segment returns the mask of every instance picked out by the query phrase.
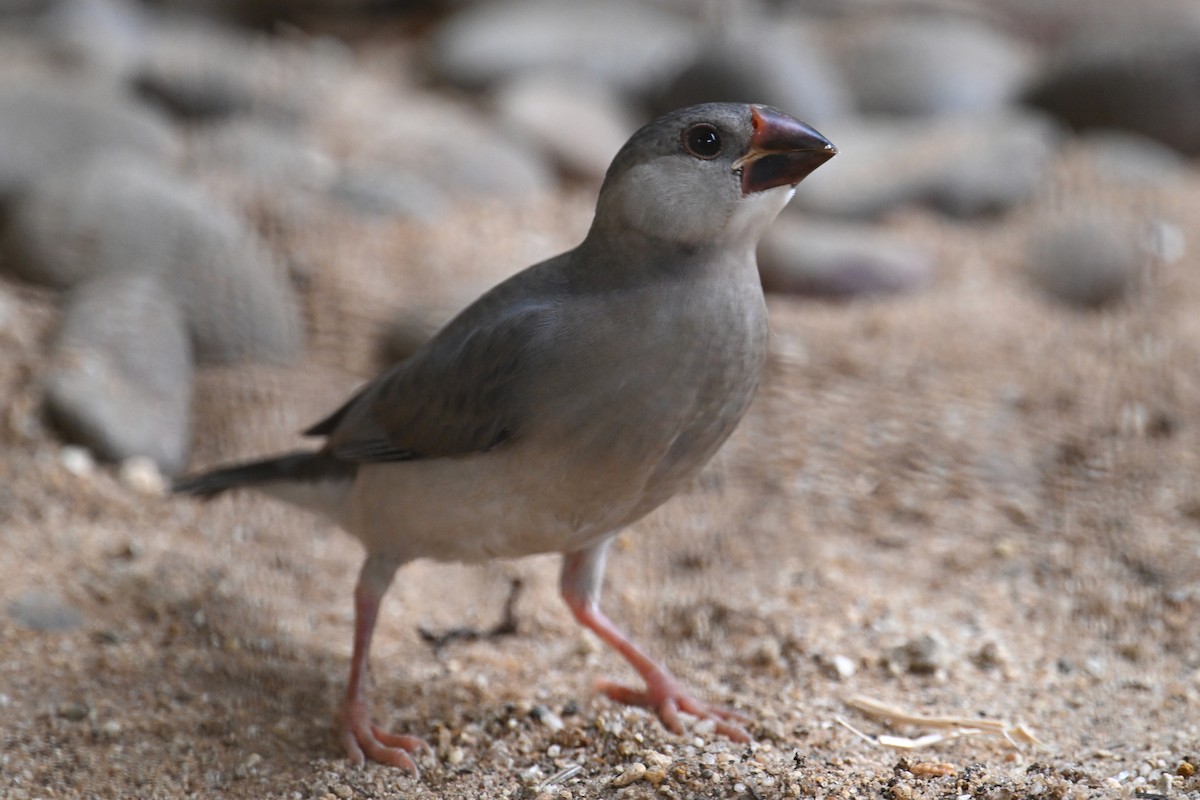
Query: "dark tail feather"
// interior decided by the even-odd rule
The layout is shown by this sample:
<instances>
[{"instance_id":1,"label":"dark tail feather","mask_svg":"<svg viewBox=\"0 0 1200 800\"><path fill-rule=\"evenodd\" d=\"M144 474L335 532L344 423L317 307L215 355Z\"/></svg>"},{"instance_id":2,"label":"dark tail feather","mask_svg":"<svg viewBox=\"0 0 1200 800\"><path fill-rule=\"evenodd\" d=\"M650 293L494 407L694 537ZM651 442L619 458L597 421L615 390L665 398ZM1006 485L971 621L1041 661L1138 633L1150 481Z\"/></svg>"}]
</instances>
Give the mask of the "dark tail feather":
<instances>
[{"instance_id":1,"label":"dark tail feather","mask_svg":"<svg viewBox=\"0 0 1200 800\"><path fill-rule=\"evenodd\" d=\"M315 482L330 479L352 479L357 469L357 464L341 461L324 451L300 451L272 458L232 465L197 475L177 479L172 486L172 491L208 499L229 490L276 482Z\"/></svg>"}]
</instances>

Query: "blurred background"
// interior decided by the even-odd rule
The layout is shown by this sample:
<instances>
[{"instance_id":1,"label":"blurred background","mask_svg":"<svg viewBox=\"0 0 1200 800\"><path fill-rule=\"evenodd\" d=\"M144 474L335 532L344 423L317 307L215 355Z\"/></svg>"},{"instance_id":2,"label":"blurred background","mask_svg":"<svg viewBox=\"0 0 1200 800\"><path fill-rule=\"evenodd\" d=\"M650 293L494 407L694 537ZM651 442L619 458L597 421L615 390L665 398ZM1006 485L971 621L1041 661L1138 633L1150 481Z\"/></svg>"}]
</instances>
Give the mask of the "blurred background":
<instances>
[{"instance_id":1,"label":"blurred background","mask_svg":"<svg viewBox=\"0 0 1200 800\"><path fill-rule=\"evenodd\" d=\"M1078 311L1128 302L1143 284L1168 282L1187 250L1188 232L1157 200L1193 180L1200 143L1200 7L1187 0L1150 0L1135 7L1114 0L725 3L673 0L657 2L122 2L118 0L17 0L0 10L0 257L7 306L29 285L59 290L64 316L45 365L46 409L62 433L108 461L147 455L165 474L177 473L187 460L194 365L294 361L307 352L338 349L329 362L369 371L338 317L349 310L378 326L377 363L402 356L495 278L576 241L609 160L632 130L663 111L706 100L771 103L816 125L847 153L809 180L760 250L764 284L772 293L834 299L919 293L964 274L920 229L977 231L976 241L1021 230L1003 254L1013 286ZM477 259L434 256L420 239L445 224L451 239L486 242ZM540 241L504 214L557 204L569 209ZM338 275L314 274L322 245L351 228L372 232L338 241Z\"/></svg>"},{"instance_id":2,"label":"blurred background","mask_svg":"<svg viewBox=\"0 0 1200 800\"><path fill-rule=\"evenodd\" d=\"M461 206L489 199L512 210L576 188L592 193L614 153L638 124L668 109L713 99L767 102L812 122L848 153L804 185L791 213L776 226L760 252L765 285L774 292L836 298L920 292L951 268L932 250L890 232L895 216L917 215L985 226L1038 211L1012 276L1069 307L1095 308L1126 300L1152 263L1171 264L1183 255L1187 237L1177 222L1155 215L1146 196L1192 175L1190 160L1200 148L1200 9L1186 0L1154 0L1135 9L1118 2L709 3L673 2L156 3L28 0L4 9L0 69L0 192L4 274L20 281L71 292L56 351L73 350L47 374L47 409L61 430L107 460L145 454L170 474L186 462L192 364L295 360L306 348L315 322L302 314L308 284L304 236L339 219L350 225L409 220L434 226ZM447 279L435 308L394 320L384 355L401 356L513 262L499 256L474 285ZM1055 183L1055 170L1073 157L1098 172L1112 197ZM385 256L390 274L418 271L399 252ZM369 293L386 304L404 299Z\"/></svg>"},{"instance_id":3,"label":"blurred background","mask_svg":"<svg viewBox=\"0 0 1200 800\"><path fill-rule=\"evenodd\" d=\"M623 668L577 632L556 599L553 558L479 567L411 565L388 600L375 662L386 723L430 735L445 767L404 796L489 796L503 788L606 797L615 764L663 757L683 771L655 784L634 780L623 796L761 796L831 791L906 796L1093 796L1096 791L1196 791L1200 668L1200 92L1200 5L1194 0L810 0L768 2L500 0L0 0L0 575L0 748L0 778L15 796L220 792L226 796L402 796L378 771L350 772L338 760L324 721L344 673L357 545L309 516L247 498L202 505L158 498L166 479L189 468L298 445L295 436L381 367L404 357L490 284L583 238L606 165L632 130L665 110L715 99L770 103L814 125L841 153L805 181L758 251L774 336L766 379L747 421L694 490L621 537L607 584L609 611L702 692L761 714L756 759L728 760L728 743L671 738L652 720L593 699L588 680ZM957 770L922 781L833 722L854 691L914 708L1026 719L1050 745L1035 755L983 743L933 754ZM514 577L522 580L517 641L427 649L415 629L493 624ZM563 717L553 730L528 714L531 700ZM571 782L544 788L543 780L573 764L585 767Z\"/></svg>"}]
</instances>

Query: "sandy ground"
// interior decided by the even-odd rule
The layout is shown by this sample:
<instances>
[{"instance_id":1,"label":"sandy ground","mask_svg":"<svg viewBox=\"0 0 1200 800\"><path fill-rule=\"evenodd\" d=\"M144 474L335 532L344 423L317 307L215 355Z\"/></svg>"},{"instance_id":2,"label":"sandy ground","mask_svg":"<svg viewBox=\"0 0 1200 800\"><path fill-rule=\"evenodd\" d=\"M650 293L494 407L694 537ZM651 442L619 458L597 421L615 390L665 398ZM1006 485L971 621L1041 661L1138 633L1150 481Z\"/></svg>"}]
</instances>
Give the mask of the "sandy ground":
<instances>
[{"instance_id":1,"label":"sandy ground","mask_svg":"<svg viewBox=\"0 0 1200 800\"><path fill-rule=\"evenodd\" d=\"M754 745L725 742L700 725L676 737L643 711L618 707L591 690L597 677L630 678L628 667L575 626L556 595L556 557L471 567L418 563L405 568L385 605L373 658L375 713L385 726L426 736L436 749L419 779L382 767L353 768L340 759L330 726L350 654L351 590L361 551L352 539L303 513L244 496L203 504L145 496L125 487L111 466L73 475L36 413L40 345L54 325L53 297L5 282L16 315L0 350L0 797L458 798L741 797L1017 798L1200 796L1200 563L1200 270L1196 270L1200 186L1154 195L1152 207L1190 233L1193 249L1173 266L1149 265L1141 292L1116 310L1080 314L1037 297L1017 270L1022 227L1038 206L1003 220L957 226L916 211L889 220L888 227L939 250L941 270L934 288L905 298L840 305L772 298L773 343L767 378L746 422L696 487L623 535L610 563L605 608L700 693L754 716ZM396 310L433 306L573 243L588 224L591 198L583 192L518 208L460 208L436 226L355 224L334 218L302 241L282 243L309 267L313 356L291 369L256 367L204 371L197 388L195 465L295 444L291 434L332 406L370 371L376 333ZM882 721L846 703L860 694L914 713L1024 724L1041 746L992 735L953 736L910 751L888 746L879 734L917 739L939 728ZM522 581L513 636L429 646L417 630L494 625L514 578Z\"/></svg>"}]
</instances>

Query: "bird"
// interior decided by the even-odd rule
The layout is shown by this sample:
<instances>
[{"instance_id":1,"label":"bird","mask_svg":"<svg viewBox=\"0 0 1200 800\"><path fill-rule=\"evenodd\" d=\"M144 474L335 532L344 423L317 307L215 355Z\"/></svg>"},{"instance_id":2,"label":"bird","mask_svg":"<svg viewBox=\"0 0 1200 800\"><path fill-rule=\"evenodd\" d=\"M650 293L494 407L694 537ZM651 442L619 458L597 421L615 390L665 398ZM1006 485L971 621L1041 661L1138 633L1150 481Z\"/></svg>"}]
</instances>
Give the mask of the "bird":
<instances>
[{"instance_id":1,"label":"bird","mask_svg":"<svg viewBox=\"0 0 1200 800\"><path fill-rule=\"evenodd\" d=\"M757 242L806 177L838 151L813 127L771 106L741 103L707 103L670 112L637 130L615 156L602 182L592 223L579 246L520 271L483 294L404 361L392 365L303 435L324 439L319 446L218 468L176 481L172 491L208 499L234 489L252 489L325 515L361 542L366 553L354 592L354 641L347 686L336 716L341 744L352 763L375 761L420 774L413 756L430 748L419 736L387 732L371 720L367 684L368 657L380 603L401 565L419 558L470 563L544 553L561 553L560 594L575 619L623 656L645 683L640 689L603 681L597 688L614 701L649 708L672 733L683 733L681 714L711 721L718 735L749 742L749 716L701 700L603 613L600 600L607 550L616 535L683 489L722 445L744 415L757 389L769 346L766 307L754 256Z\"/></svg>"}]
</instances>

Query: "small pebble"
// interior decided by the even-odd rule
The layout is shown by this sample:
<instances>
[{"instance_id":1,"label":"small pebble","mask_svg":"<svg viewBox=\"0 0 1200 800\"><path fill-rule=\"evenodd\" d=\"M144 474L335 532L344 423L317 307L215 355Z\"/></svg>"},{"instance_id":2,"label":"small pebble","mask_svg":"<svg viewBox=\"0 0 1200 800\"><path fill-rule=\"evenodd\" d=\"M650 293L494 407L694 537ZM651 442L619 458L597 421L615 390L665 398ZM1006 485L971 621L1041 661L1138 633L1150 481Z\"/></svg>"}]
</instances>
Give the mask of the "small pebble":
<instances>
[{"instance_id":1,"label":"small pebble","mask_svg":"<svg viewBox=\"0 0 1200 800\"><path fill-rule=\"evenodd\" d=\"M1039 219L1030 232L1025 255L1025 269L1031 281L1047 295L1067 305L1079 308L1097 308L1115 303L1133 292L1146 255L1142 246L1146 225L1108 209L1082 206L1063 213Z\"/></svg>"},{"instance_id":2,"label":"small pebble","mask_svg":"<svg viewBox=\"0 0 1200 800\"><path fill-rule=\"evenodd\" d=\"M854 676L857 670L857 666L854 660L844 655L834 655L832 663L837 674L844 679L849 678Z\"/></svg>"},{"instance_id":3,"label":"small pebble","mask_svg":"<svg viewBox=\"0 0 1200 800\"><path fill-rule=\"evenodd\" d=\"M764 637L755 643L751 655L752 663L758 666L767 667L779 667L782 663L782 648L778 640L772 637Z\"/></svg>"},{"instance_id":4,"label":"small pebble","mask_svg":"<svg viewBox=\"0 0 1200 800\"><path fill-rule=\"evenodd\" d=\"M889 653L888 660L897 670L926 675L935 673L945 665L946 653L945 645L936 637L928 634L910 640L904 644L895 648Z\"/></svg>"},{"instance_id":5,"label":"small pebble","mask_svg":"<svg viewBox=\"0 0 1200 800\"><path fill-rule=\"evenodd\" d=\"M54 632L68 631L78 627L83 621L82 615L67 604L61 596L54 592L33 589L26 592L11 601L7 608L9 616L24 627L37 631Z\"/></svg>"},{"instance_id":6,"label":"small pebble","mask_svg":"<svg viewBox=\"0 0 1200 800\"><path fill-rule=\"evenodd\" d=\"M541 704L537 704L532 707L530 714L537 720L552 731L557 731L562 730L565 726L561 718L546 706Z\"/></svg>"},{"instance_id":7,"label":"small pebble","mask_svg":"<svg viewBox=\"0 0 1200 800\"><path fill-rule=\"evenodd\" d=\"M647 774L647 768L643 763L635 762L626 766L625 770L612 779L611 785L618 788L627 786L642 779Z\"/></svg>"},{"instance_id":8,"label":"small pebble","mask_svg":"<svg viewBox=\"0 0 1200 800\"><path fill-rule=\"evenodd\" d=\"M90 711L86 704L78 702L69 702L61 704L57 709L56 712L59 717L75 722L83 720L89 715Z\"/></svg>"},{"instance_id":9,"label":"small pebble","mask_svg":"<svg viewBox=\"0 0 1200 800\"><path fill-rule=\"evenodd\" d=\"M124 486L140 494L151 496L163 496L166 491L166 481L155 462L146 456L133 456L122 461L119 470L119 479Z\"/></svg>"},{"instance_id":10,"label":"small pebble","mask_svg":"<svg viewBox=\"0 0 1200 800\"><path fill-rule=\"evenodd\" d=\"M646 770L642 778L656 787L660 786L667 778L667 772L665 768L659 767L655 767Z\"/></svg>"},{"instance_id":11,"label":"small pebble","mask_svg":"<svg viewBox=\"0 0 1200 800\"><path fill-rule=\"evenodd\" d=\"M84 447L76 445L68 445L61 448L59 455L60 462L67 471L76 476L83 477L89 476L95 471L95 460L90 450Z\"/></svg>"}]
</instances>

